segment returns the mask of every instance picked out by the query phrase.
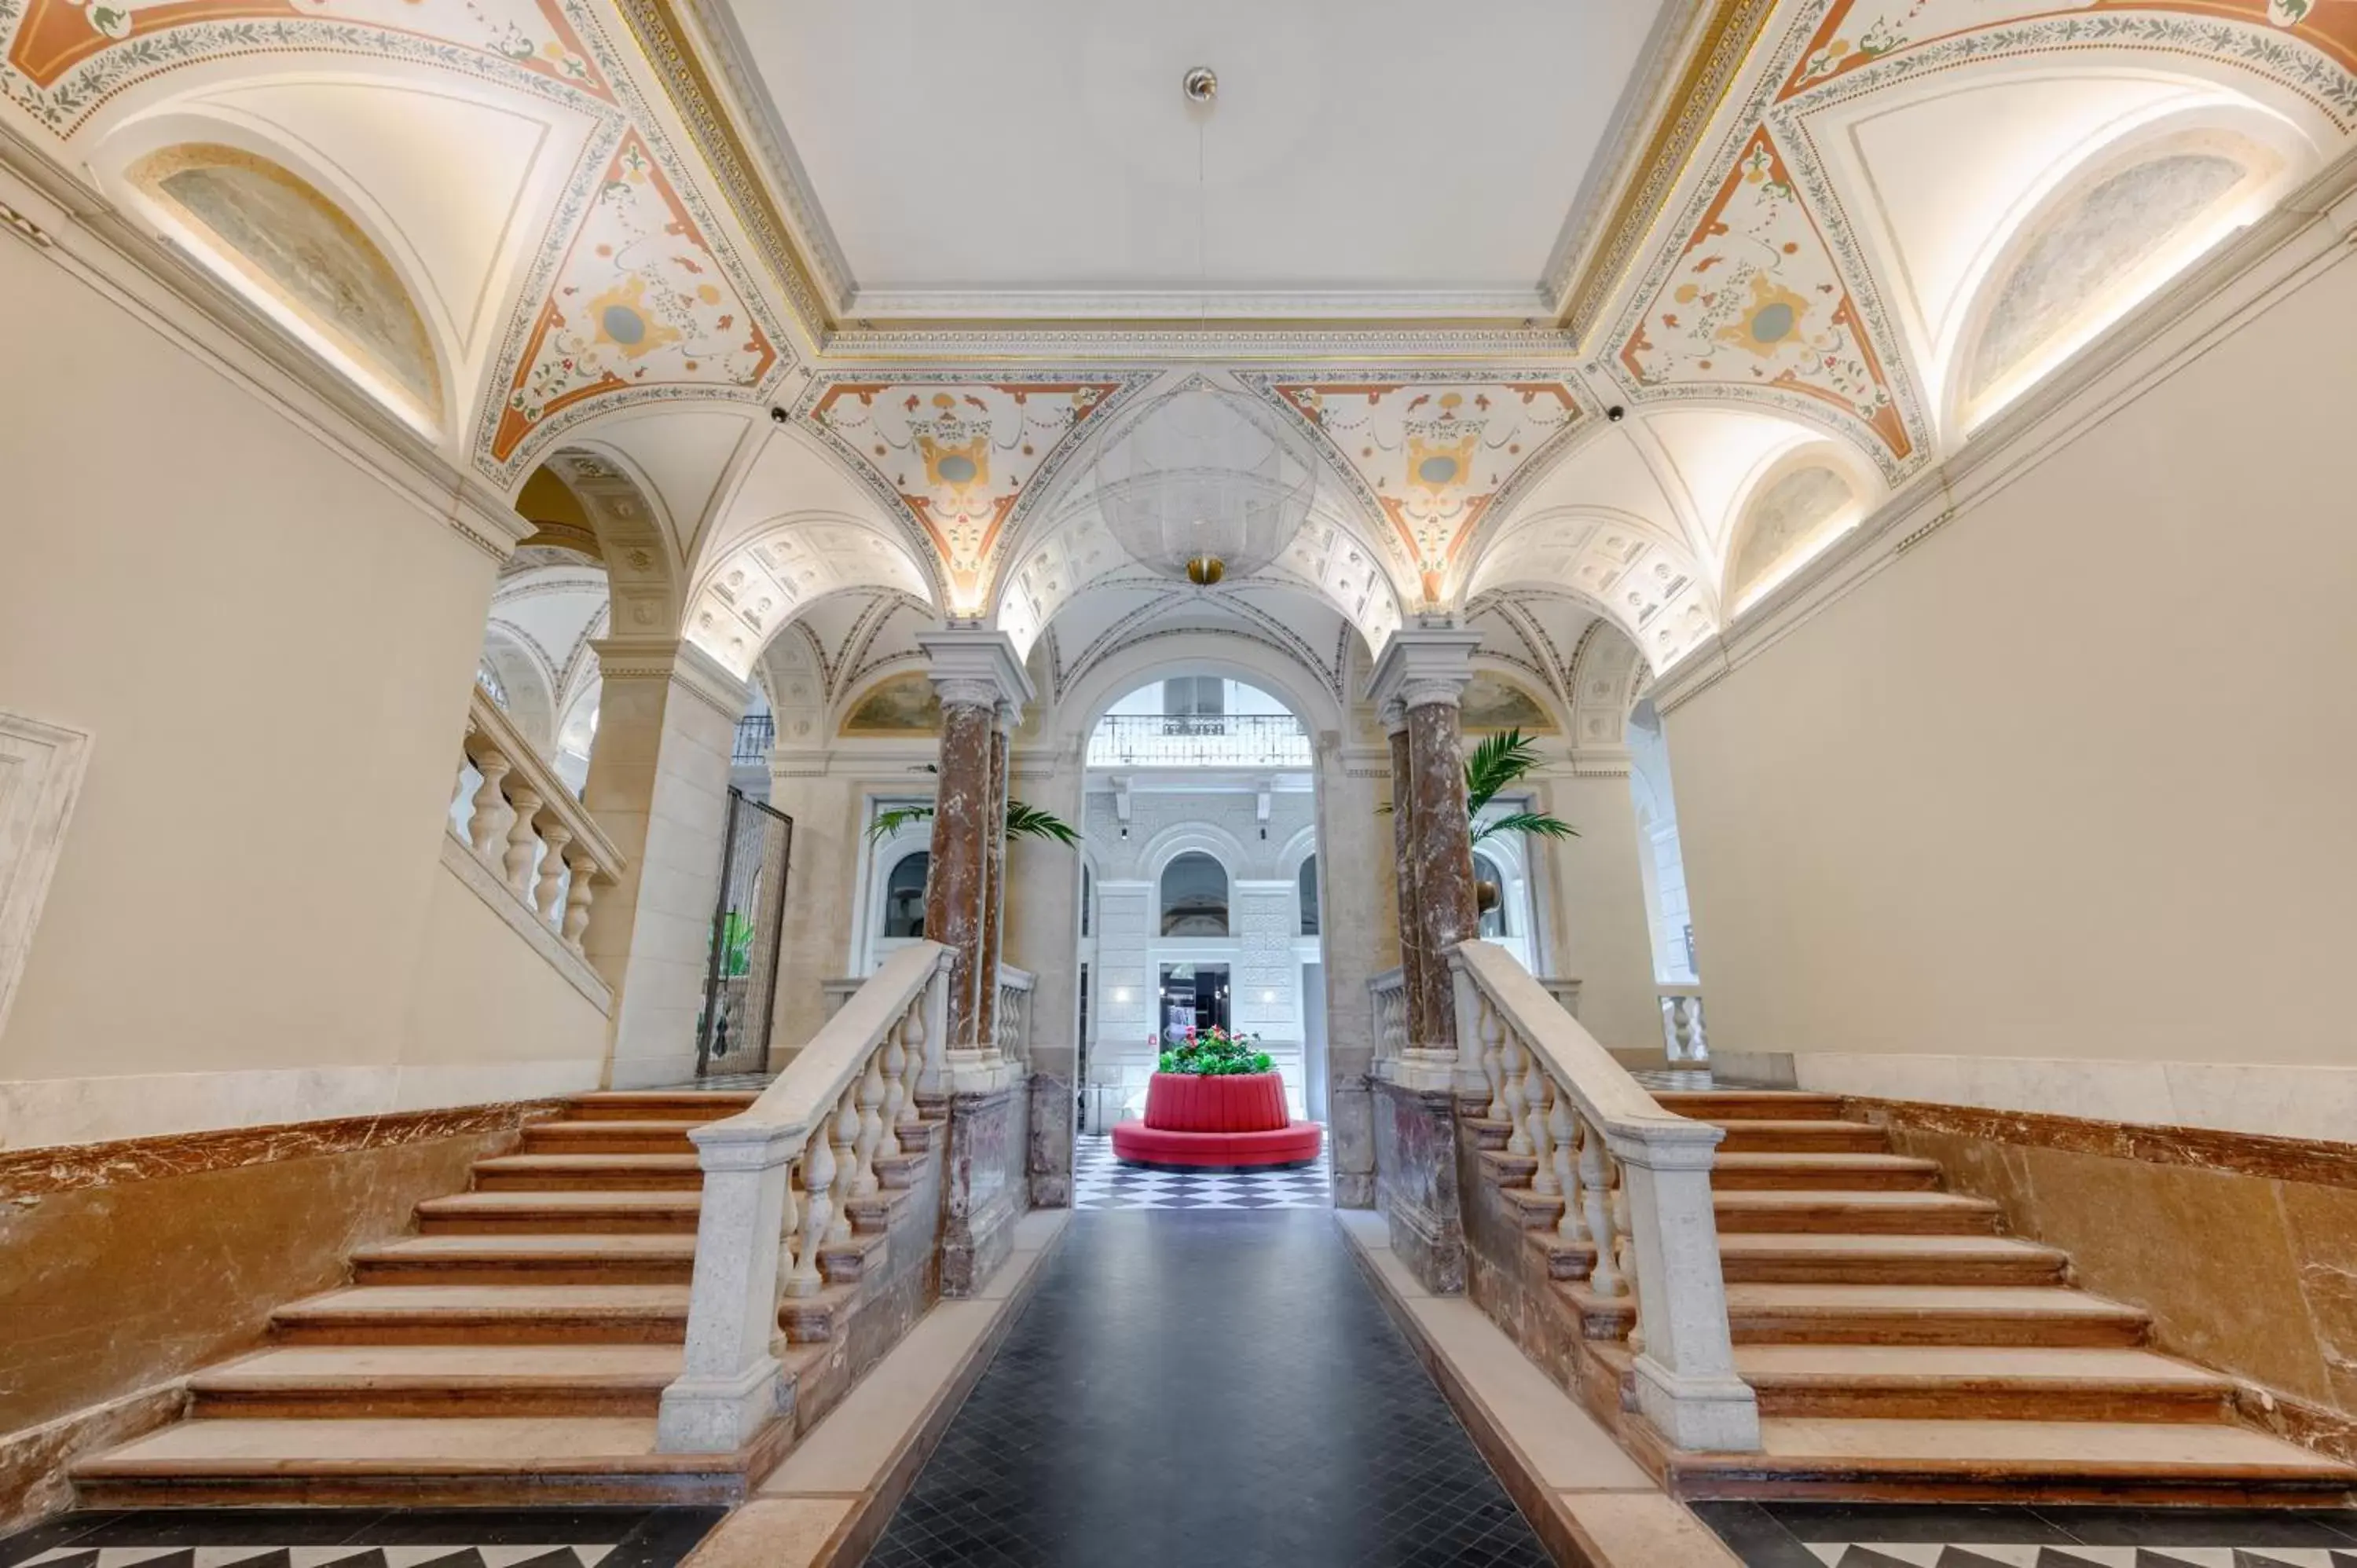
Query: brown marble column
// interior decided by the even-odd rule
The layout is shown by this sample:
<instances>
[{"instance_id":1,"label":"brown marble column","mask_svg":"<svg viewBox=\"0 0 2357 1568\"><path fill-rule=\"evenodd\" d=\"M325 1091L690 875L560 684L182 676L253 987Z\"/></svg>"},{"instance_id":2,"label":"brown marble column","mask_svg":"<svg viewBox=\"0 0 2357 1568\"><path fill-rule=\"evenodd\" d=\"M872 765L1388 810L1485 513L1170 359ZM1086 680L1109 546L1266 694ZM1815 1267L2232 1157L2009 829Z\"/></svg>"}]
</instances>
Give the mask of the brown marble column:
<instances>
[{"instance_id":1,"label":"brown marble column","mask_svg":"<svg viewBox=\"0 0 2357 1568\"><path fill-rule=\"evenodd\" d=\"M942 682L942 717L937 793L926 894L926 935L952 949L948 1040L952 1047L981 1040L977 979L981 968L988 865L987 824L993 794L991 773L996 694L985 682Z\"/></svg>"},{"instance_id":2,"label":"brown marble column","mask_svg":"<svg viewBox=\"0 0 2357 1568\"><path fill-rule=\"evenodd\" d=\"M1412 851L1414 811L1407 720L1405 706L1396 700L1383 703L1381 711L1391 747L1392 819L1403 988L1407 1014L1408 1043L1419 1047L1427 1041L1428 1007Z\"/></svg>"},{"instance_id":3,"label":"brown marble column","mask_svg":"<svg viewBox=\"0 0 2357 1568\"><path fill-rule=\"evenodd\" d=\"M952 1051L989 1048L989 1016L995 1009L996 933L1000 900L994 888L1003 875L1006 738L999 724L1002 713L1019 713L1034 693L1005 634L967 625L919 636L943 712L926 906L927 935L952 950L946 1047Z\"/></svg>"},{"instance_id":4,"label":"brown marble column","mask_svg":"<svg viewBox=\"0 0 2357 1568\"><path fill-rule=\"evenodd\" d=\"M1009 731L1014 716L1003 706L993 721L989 775L992 795L985 827L985 889L982 909L982 943L979 965L975 1039L987 1042L996 1039L997 983L1005 917L1006 840L1005 823L1009 790Z\"/></svg>"},{"instance_id":5,"label":"brown marble column","mask_svg":"<svg viewBox=\"0 0 2357 1568\"><path fill-rule=\"evenodd\" d=\"M1447 956L1458 944L1478 935L1479 916L1463 774L1458 684L1434 682L1411 683L1404 695L1407 712L1406 746L1412 811L1409 854L1418 944L1424 966L1424 1020L1415 1042L1432 1048L1453 1048L1457 1044L1456 1015Z\"/></svg>"}]
</instances>

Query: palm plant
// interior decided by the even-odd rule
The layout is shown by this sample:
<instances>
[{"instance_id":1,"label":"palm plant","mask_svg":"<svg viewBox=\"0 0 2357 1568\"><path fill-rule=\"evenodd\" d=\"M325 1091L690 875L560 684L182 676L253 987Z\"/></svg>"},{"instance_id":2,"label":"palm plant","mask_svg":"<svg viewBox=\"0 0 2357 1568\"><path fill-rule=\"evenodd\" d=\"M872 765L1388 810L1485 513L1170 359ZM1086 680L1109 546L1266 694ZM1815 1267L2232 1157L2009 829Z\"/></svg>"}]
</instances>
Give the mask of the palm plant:
<instances>
[{"instance_id":1,"label":"palm plant","mask_svg":"<svg viewBox=\"0 0 2357 1568\"><path fill-rule=\"evenodd\" d=\"M1483 822L1481 813L1498 795L1520 781L1536 768L1540 759L1534 746L1515 728L1488 736L1480 742L1464 764L1468 817L1473 824L1470 842L1475 845L1500 832L1521 832L1546 838L1579 837L1577 828L1552 814L1526 810L1502 812Z\"/></svg>"},{"instance_id":2,"label":"palm plant","mask_svg":"<svg viewBox=\"0 0 2357 1568\"><path fill-rule=\"evenodd\" d=\"M1052 841L1069 845L1080 843L1079 832L1058 816L1009 797L1006 806L1005 830L1008 837L1028 837ZM937 811L931 802L895 807L877 813L866 831L870 840L879 840L910 823L932 820ZM925 764L919 770L938 775L938 765Z\"/></svg>"}]
</instances>

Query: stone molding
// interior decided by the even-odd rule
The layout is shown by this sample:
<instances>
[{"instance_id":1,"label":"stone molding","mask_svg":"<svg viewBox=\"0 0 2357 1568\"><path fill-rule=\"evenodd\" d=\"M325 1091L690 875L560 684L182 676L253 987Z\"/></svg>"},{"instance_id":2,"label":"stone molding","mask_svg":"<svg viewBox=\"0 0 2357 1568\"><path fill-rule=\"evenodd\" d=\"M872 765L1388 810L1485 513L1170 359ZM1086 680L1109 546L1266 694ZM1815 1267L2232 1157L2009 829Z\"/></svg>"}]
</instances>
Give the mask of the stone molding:
<instances>
[{"instance_id":1,"label":"stone molding","mask_svg":"<svg viewBox=\"0 0 2357 1568\"><path fill-rule=\"evenodd\" d=\"M602 678L608 681L670 680L734 725L751 703L751 684L736 677L702 648L686 639L622 636L591 640L588 647L597 657Z\"/></svg>"},{"instance_id":2,"label":"stone molding","mask_svg":"<svg viewBox=\"0 0 2357 1568\"><path fill-rule=\"evenodd\" d=\"M0 712L0 781L8 785L0 794L0 1029L4 1031L16 989L29 961L34 934L85 775L92 736L90 731L45 722L19 714Z\"/></svg>"},{"instance_id":3,"label":"stone molding","mask_svg":"<svg viewBox=\"0 0 2357 1568\"><path fill-rule=\"evenodd\" d=\"M1457 627L1454 623L1438 618L1421 625L1405 627L1395 633L1376 662L1370 682L1370 695L1382 712L1396 702L1408 711L1433 705L1457 706L1473 671L1472 659L1483 641L1482 634Z\"/></svg>"},{"instance_id":4,"label":"stone molding","mask_svg":"<svg viewBox=\"0 0 2357 1568\"><path fill-rule=\"evenodd\" d=\"M1018 714L1035 700L1037 692L1006 632L976 627L954 626L920 634L915 639L929 661L929 673L945 706L958 704L991 707L1003 703Z\"/></svg>"},{"instance_id":5,"label":"stone molding","mask_svg":"<svg viewBox=\"0 0 2357 1568\"><path fill-rule=\"evenodd\" d=\"M33 1199L50 1195L300 1158L309 1158L512 1129L537 1116L558 1113L562 1101L499 1101L482 1105L279 1123L0 1152L0 1203Z\"/></svg>"}]
</instances>

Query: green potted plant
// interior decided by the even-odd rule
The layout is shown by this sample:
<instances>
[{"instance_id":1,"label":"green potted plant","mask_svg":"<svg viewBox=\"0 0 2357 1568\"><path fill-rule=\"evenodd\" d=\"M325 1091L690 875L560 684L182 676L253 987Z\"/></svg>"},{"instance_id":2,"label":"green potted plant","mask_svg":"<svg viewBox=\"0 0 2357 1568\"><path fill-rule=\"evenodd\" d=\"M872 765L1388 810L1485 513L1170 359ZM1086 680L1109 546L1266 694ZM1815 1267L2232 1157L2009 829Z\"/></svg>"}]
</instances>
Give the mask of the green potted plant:
<instances>
[{"instance_id":1,"label":"green potted plant","mask_svg":"<svg viewBox=\"0 0 2357 1568\"><path fill-rule=\"evenodd\" d=\"M1550 813L1529 811L1504 811L1485 820L1482 814L1493 800L1534 770L1541 759L1533 742L1515 727L1483 737L1466 758L1463 767L1471 848L1498 833L1519 832L1556 839L1579 836L1577 828ZM1495 882L1476 881L1478 908L1486 911L1495 908L1502 894ZM1378 809L1381 814L1389 814L1393 809L1389 803Z\"/></svg>"},{"instance_id":2,"label":"green potted plant","mask_svg":"<svg viewBox=\"0 0 2357 1568\"><path fill-rule=\"evenodd\" d=\"M1008 837L1028 837L1052 841L1069 845L1080 843L1079 831L1050 812L1032 807L1010 796L1006 807L1005 831ZM866 831L870 840L879 840L910 823L931 821L937 812L932 803L899 806L877 813ZM919 770L938 774L937 765L921 765Z\"/></svg>"}]
</instances>

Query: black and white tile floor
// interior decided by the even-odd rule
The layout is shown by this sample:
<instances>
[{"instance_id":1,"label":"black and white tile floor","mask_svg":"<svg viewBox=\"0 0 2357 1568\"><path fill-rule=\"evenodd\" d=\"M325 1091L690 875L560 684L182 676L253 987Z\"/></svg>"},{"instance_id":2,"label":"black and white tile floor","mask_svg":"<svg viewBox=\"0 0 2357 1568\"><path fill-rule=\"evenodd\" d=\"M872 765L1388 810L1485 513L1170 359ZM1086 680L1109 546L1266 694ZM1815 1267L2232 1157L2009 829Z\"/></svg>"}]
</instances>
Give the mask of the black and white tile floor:
<instances>
[{"instance_id":1,"label":"black and white tile floor","mask_svg":"<svg viewBox=\"0 0 2357 1568\"><path fill-rule=\"evenodd\" d=\"M592 1508L576 1509L447 1510L188 1509L69 1513L0 1541L0 1568L674 1568L726 1511L719 1508Z\"/></svg>"},{"instance_id":2,"label":"black and white tile floor","mask_svg":"<svg viewBox=\"0 0 2357 1568\"><path fill-rule=\"evenodd\" d=\"M1072 1207L1077 1210L1324 1208L1331 1206L1329 1155L1323 1152L1317 1163L1303 1167L1254 1172L1222 1172L1133 1166L1117 1160L1105 1135L1083 1135L1075 1142Z\"/></svg>"},{"instance_id":3,"label":"black and white tile floor","mask_svg":"<svg viewBox=\"0 0 2357 1568\"><path fill-rule=\"evenodd\" d=\"M1701 1502L1691 1506L1751 1568L2357 1568L2357 1510L2266 1510L1984 1506L1953 1507L1780 1503Z\"/></svg>"}]
</instances>

